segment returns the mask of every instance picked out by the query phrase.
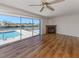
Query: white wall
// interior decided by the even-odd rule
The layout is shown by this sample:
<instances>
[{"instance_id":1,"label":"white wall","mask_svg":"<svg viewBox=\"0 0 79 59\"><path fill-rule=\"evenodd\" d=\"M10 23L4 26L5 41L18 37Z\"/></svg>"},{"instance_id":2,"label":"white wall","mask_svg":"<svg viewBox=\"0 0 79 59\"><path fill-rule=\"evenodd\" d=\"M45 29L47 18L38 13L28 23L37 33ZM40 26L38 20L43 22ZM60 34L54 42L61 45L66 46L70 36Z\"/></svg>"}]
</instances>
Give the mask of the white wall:
<instances>
[{"instance_id":1,"label":"white wall","mask_svg":"<svg viewBox=\"0 0 79 59\"><path fill-rule=\"evenodd\" d=\"M42 24L42 33L45 34L46 34L46 26L48 22L47 20L49 19L43 19Z\"/></svg>"},{"instance_id":2,"label":"white wall","mask_svg":"<svg viewBox=\"0 0 79 59\"><path fill-rule=\"evenodd\" d=\"M45 23L46 19L46 18L39 15L36 15L32 13L27 12L14 8L8 7L10 6L0 5L0 16L2 14L3 15L7 15L16 16L20 17L18 16L27 17L37 18L42 20L42 24L41 22L42 26L41 30L42 28L42 34L45 34L45 29L46 21Z\"/></svg>"},{"instance_id":3,"label":"white wall","mask_svg":"<svg viewBox=\"0 0 79 59\"><path fill-rule=\"evenodd\" d=\"M56 25L57 25L57 33L62 34L73 36L79 37L79 14L74 15L76 14L72 15L61 16L50 19L48 24L53 25L51 24Z\"/></svg>"}]
</instances>

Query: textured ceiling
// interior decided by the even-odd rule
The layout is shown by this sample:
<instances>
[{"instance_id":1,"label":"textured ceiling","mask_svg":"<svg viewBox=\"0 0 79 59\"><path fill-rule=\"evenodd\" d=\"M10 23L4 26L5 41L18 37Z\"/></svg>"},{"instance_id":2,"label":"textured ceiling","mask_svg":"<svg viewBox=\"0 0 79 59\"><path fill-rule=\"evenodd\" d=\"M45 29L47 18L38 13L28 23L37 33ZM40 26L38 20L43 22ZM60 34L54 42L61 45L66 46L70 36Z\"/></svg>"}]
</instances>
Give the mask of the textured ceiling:
<instances>
[{"instance_id":1,"label":"textured ceiling","mask_svg":"<svg viewBox=\"0 0 79 59\"><path fill-rule=\"evenodd\" d=\"M50 11L49 9L45 8L43 12L39 12L39 10L42 8L39 6L29 6L27 5L34 4L39 4L42 2L39 0L0 0L0 4L1 3L11 6L21 9L31 12L37 14L44 16L53 17L54 16L65 15L70 14L79 13L79 0L66 0L63 2L52 5L51 6L56 9L54 10L56 11ZM52 1L54 0L48 0L48 2Z\"/></svg>"}]
</instances>

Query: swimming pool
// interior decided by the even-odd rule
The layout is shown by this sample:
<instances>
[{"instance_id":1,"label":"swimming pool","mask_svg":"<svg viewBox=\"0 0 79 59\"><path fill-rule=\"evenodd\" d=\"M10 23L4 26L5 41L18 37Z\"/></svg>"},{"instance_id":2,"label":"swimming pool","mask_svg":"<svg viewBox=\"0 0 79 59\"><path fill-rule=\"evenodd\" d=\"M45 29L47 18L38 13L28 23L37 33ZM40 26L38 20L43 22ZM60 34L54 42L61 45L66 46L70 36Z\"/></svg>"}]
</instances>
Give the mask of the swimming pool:
<instances>
[{"instance_id":1,"label":"swimming pool","mask_svg":"<svg viewBox=\"0 0 79 59\"><path fill-rule=\"evenodd\" d=\"M10 38L14 38L20 35L20 33L15 31L11 31L7 32L0 32L0 39L6 40L6 39Z\"/></svg>"}]
</instances>

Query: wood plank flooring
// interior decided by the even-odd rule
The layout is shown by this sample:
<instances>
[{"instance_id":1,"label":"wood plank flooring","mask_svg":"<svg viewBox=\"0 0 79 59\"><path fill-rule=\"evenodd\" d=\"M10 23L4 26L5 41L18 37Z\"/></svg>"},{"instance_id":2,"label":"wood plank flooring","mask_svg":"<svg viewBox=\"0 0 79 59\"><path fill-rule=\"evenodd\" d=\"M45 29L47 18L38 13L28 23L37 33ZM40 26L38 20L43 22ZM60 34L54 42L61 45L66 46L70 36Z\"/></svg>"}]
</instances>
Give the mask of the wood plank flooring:
<instances>
[{"instance_id":1,"label":"wood plank flooring","mask_svg":"<svg viewBox=\"0 0 79 59\"><path fill-rule=\"evenodd\" d=\"M56 34L47 34L49 35L35 36L35 37L22 40L8 45L0 48L0 57L3 58L28 58L26 57L31 58L75 58L73 57L78 58L79 56L79 38L75 37L68 36Z\"/></svg>"}]
</instances>

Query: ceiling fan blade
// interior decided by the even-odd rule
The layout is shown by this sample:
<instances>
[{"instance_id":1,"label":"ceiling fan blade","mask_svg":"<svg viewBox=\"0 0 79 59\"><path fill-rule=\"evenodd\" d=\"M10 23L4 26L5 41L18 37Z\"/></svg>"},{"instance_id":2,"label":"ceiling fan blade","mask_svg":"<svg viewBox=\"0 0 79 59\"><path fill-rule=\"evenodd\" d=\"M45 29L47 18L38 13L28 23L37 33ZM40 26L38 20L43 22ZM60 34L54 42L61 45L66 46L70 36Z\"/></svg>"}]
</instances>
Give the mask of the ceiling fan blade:
<instances>
[{"instance_id":1,"label":"ceiling fan blade","mask_svg":"<svg viewBox=\"0 0 79 59\"><path fill-rule=\"evenodd\" d=\"M31 6L41 6L41 4L39 5L28 5Z\"/></svg>"},{"instance_id":2,"label":"ceiling fan blade","mask_svg":"<svg viewBox=\"0 0 79 59\"><path fill-rule=\"evenodd\" d=\"M59 3L64 1L66 0L57 0L53 1L47 4L52 4Z\"/></svg>"},{"instance_id":3,"label":"ceiling fan blade","mask_svg":"<svg viewBox=\"0 0 79 59\"><path fill-rule=\"evenodd\" d=\"M44 9L44 8L43 6L40 11L41 13Z\"/></svg>"},{"instance_id":4,"label":"ceiling fan blade","mask_svg":"<svg viewBox=\"0 0 79 59\"><path fill-rule=\"evenodd\" d=\"M50 6L47 6L47 8L53 11L56 10Z\"/></svg>"}]
</instances>

